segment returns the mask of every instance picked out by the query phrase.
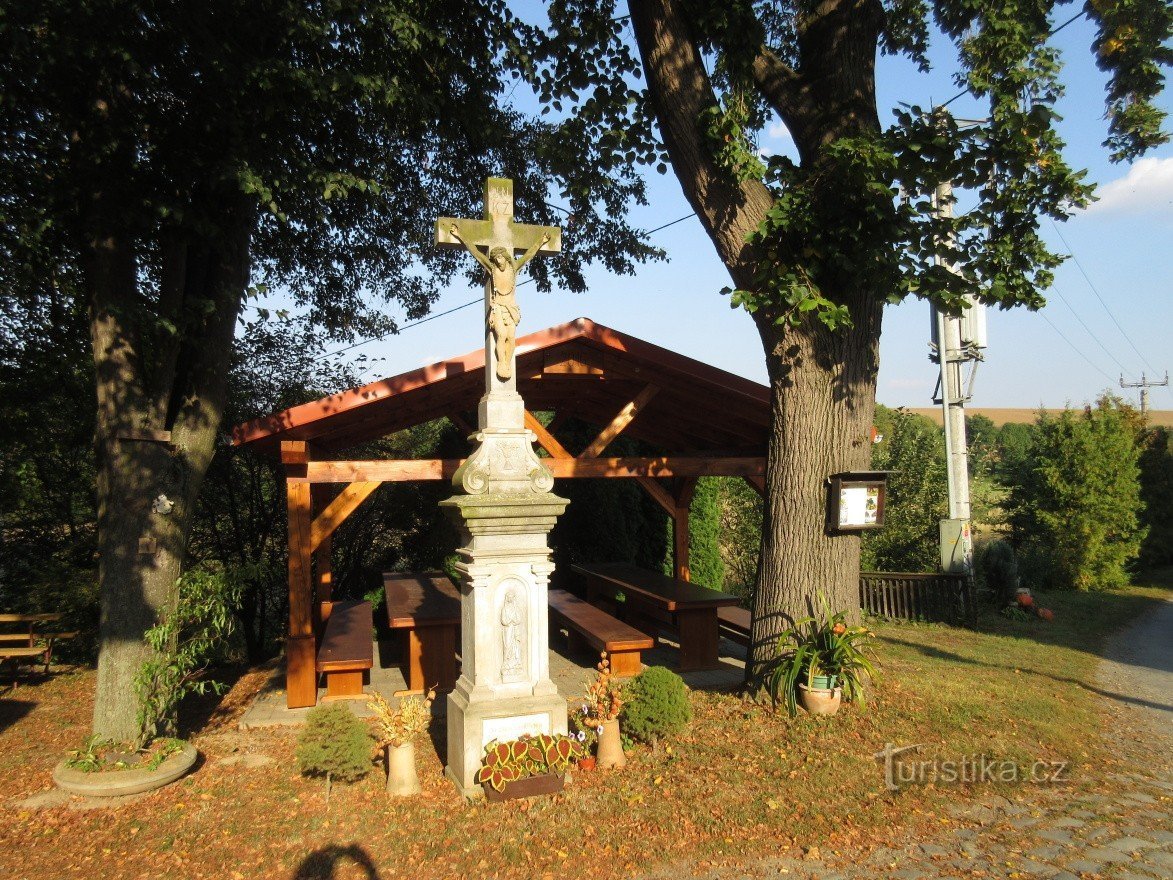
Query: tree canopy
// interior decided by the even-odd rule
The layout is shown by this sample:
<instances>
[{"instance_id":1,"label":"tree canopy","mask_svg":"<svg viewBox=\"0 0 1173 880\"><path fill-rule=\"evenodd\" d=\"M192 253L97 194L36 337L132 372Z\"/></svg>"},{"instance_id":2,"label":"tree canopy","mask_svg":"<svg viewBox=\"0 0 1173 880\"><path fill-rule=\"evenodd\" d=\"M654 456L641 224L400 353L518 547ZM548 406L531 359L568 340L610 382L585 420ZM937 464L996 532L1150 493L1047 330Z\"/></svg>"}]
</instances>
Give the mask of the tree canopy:
<instances>
[{"instance_id":1,"label":"tree canopy","mask_svg":"<svg viewBox=\"0 0 1173 880\"><path fill-rule=\"evenodd\" d=\"M773 397L773 427L767 466L767 498L754 611L753 653L746 670L752 684L768 661L772 637L820 591L853 614L858 605L859 540L822 529L826 476L867 468L883 305L918 295L956 314L974 298L994 305L1039 307L1059 259L1038 235L1041 217L1063 218L1092 195L1081 173L1067 166L1056 126L1061 66L1052 38L1066 7L1056 2L933 0L824 0L818 3L756 0L630 0L624 17L613 0L563 0L550 6L551 34L535 46L534 88L555 110L572 105L574 120L625 160L669 163L731 276L731 302L749 311L761 336ZM1164 0L1102 0L1083 7L1096 32L1091 50L1106 76L1107 148L1115 160L1132 159L1167 138L1154 98L1162 88L1173 14ZM894 107L895 124L883 127L876 96L876 54L900 54L927 70L930 38L952 43L956 83L988 106L988 119L962 126L942 107ZM756 135L775 117L791 132L799 159L759 155ZM971 194L973 206L959 213L941 183ZM624 37L629 19L635 47Z\"/></svg>"}]
</instances>

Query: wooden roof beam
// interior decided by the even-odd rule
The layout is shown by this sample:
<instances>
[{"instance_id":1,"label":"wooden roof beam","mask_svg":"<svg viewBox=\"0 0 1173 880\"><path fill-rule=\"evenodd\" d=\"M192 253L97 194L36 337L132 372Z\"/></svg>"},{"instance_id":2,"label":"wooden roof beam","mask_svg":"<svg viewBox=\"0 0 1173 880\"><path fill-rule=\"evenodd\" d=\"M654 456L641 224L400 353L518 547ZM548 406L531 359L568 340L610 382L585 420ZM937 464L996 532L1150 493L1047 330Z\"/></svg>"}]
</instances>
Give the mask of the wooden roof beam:
<instances>
[{"instance_id":1,"label":"wooden roof beam","mask_svg":"<svg viewBox=\"0 0 1173 880\"><path fill-rule=\"evenodd\" d=\"M648 384L632 401L628 402L582 453L580 457L585 458L596 458L602 453L614 438L618 436L647 405L656 395L660 390L655 384Z\"/></svg>"},{"instance_id":2,"label":"wooden roof beam","mask_svg":"<svg viewBox=\"0 0 1173 880\"><path fill-rule=\"evenodd\" d=\"M765 474L765 457L665 457L579 458L550 458L543 461L555 478L657 478L715 476L756 477ZM330 483L426 481L450 479L464 459L422 459L418 460L350 460L311 462L306 466L306 476L290 478L291 482Z\"/></svg>"}]
</instances>

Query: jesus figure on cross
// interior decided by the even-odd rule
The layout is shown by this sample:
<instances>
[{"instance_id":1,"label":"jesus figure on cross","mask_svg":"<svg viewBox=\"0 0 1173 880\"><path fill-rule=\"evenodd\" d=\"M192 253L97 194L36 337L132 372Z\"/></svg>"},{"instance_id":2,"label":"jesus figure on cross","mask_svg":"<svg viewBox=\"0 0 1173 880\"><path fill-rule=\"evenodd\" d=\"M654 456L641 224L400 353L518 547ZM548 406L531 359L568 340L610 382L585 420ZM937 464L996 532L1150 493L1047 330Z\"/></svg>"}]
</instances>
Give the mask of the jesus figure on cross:
<instances>
[{"instance_id":1,"label":"jesus figure on cross","mask_svg":"<svg viewBox=\"0 0 1173 880\"><path fill-rule=\"evenodd\" d=\"M550 233L545 233L540 241L536 241L517 261L512 258L507 248L499 246L491 248L487 258L480 249L463 238L456 223L452 223L449 230L451 236L465 247L489 273L491 290L487 321L495 340L497 376L504 382L512 376L513 355L516 341L516 328L520 322L521 312L515 296L517 276L524 265L531 260L540 249L551 242Z\"/></svg>"}]
</instances>

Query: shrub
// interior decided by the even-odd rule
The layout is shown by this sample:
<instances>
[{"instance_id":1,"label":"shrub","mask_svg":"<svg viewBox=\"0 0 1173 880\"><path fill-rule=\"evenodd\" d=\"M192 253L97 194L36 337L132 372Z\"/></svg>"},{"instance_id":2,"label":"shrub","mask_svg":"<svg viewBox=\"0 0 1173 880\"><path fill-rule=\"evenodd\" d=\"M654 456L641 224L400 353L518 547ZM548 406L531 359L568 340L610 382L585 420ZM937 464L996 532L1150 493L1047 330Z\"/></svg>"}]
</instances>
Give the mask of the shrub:
<instances>
[{"instance_id":1,"label":"shrub","mask_svg":"<svg viewBox=\"0 0 1173 880\"><path fill-rule=\"evenodd\" d=\"M978 548L975 562L978 575L994 599L999 602L1006 602L1013 598L1019 582L1019 569L1017 556L1009 543L1000 539L996 539Z\"/></svg>"},{"instance_id":2,"label":"shrub","mask_svg":"<svg viewBox=\"0 0 1173 880\"><path fill-rule=\"evenodd\" d=\"M682 731L691 718L691 710L686 685L680 676L663 667L649 667L629 682L625 690L621 722L624 732L636 740L654 743L661 737L671 736Z\"/></svg>"},{"instance_id":3,"label":"shrub","mask_svg":"<svg viewBox=\"0 0 1173 880\"><path fill-rule=\"evenodd\" d=\"M329 798L331 778L352 782L362 778L371 768L373 740L366 725L341 703L326 703L310 711L296 749L296 759L303 774L313 776L325 776L327 784L327 805Z\"/></svg>"}]
</instances>

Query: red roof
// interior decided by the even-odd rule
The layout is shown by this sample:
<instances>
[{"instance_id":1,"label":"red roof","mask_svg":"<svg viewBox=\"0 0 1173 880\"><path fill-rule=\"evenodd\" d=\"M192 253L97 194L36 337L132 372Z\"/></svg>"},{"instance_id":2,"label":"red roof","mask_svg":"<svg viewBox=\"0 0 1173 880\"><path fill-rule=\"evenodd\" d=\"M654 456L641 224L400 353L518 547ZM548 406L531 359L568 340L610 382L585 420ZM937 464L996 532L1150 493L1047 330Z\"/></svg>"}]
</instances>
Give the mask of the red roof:
<instances>
[{"instance_id":1,"label":"red roof","mask_svg":"<svg viewBox=\"0 0 1173 880\"><path fill-rule=\"evenodd\" d=\"M624 432L670 452L706 452L727 455L765 455L770 415L768 387L582 318L525 336L517 340L517 386L530 412L565 410L589 423L603 426L650 383L660 390ZM484 348L239 425L232 432L234 445L274 446L280 440L306 440L325 452L343 449L450 414L474 413L484 390Z\"/></svg>"}]
</instances>

